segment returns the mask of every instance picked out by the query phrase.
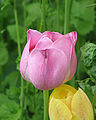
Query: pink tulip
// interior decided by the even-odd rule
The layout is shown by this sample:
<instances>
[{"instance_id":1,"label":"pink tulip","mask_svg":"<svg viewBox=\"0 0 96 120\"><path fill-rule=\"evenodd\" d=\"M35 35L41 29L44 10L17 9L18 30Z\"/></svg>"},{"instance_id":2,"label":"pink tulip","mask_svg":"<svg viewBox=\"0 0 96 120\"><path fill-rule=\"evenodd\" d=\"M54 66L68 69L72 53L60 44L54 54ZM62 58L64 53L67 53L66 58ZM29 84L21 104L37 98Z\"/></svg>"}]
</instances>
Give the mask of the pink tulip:
<instances>
[{"instance_id":1,"label":"pink tulip","mask_svg":"<svg viewBox=\"0 0 96 120\"><path fill-rule=\"evenodd\" d=\"M47 90L55 88L62 84L64 82L71 80L76 70L77 61L74 47L77 39L77 34L76 32L72 32L65 35L63 35L57 32L53 32L47 31L43 33L43 34L35 30L33 30L29 29L27 33L27 38L28 40L23 52L21 59L20 66L20 70L21 74L25 80L29 81L37 88L43 90Z\"/></svg>"}]
</instances>

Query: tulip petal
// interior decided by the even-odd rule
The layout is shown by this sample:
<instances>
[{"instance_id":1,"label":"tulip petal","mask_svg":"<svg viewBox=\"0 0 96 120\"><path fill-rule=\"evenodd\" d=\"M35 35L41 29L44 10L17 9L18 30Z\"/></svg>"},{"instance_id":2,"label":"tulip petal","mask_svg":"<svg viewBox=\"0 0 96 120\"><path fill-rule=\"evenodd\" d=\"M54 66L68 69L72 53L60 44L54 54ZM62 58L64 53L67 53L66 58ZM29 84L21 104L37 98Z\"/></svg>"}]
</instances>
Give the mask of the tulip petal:
<instances>
[{"instance_id":1,"label":"tulip petal","mask_svg":"<svg viewBox=\"0 0 96 120\"><path fill-rule=\"evenodd\" d=\"M53 42L51 41L52 40L47 37L41 37L41 38L36 45L35 49L36 48L44 50L47 49L51 46Z\"/></svg>"},{"instance_id":2,"label":"tulip petal","mask_svg":"<svg viewBox=\"0 0 96 120\"><path fill-rule=\"evenodd\" d=\"M76 71L77 64L77 60L76 55L74 47L73 49L70 62L69 68L66 76L63 83L67 82L67 81L71 80L74 75Z\"/></svg>"},{"instance_id":3,"label":"tulip petal","mask_svg":"<svg viewBox=\"0 0 96 120\"><path fill-rule=\"evenodd\" d=\"M64 84L60 85L59 87L55 88L51 94L50 99L53 97L57 99L62 99L68 95L71 94L69 95L74 95L75 94L77 90L74 88L68 85Z\"/></svg>"},{"instance_id":4,"label":"tulip petal","mask_svg":"<svg viewBox=\"0 0 96 120\"><path fill-rule=\"evenodd\" d=\"M55 41L63 36L63 35L57 32L53 32L47 31L42 34L45 35L54 42Z\"/></svg>"},{"instance_id":5,"label":"tulip petal","mask_svg":"<svg viewBox=\"0 0 96 120\"><path fill-rule=\"evenodd\" d=\"M66 105L67 104L64 104L61 100L57 99L56 100L53 96L49 104L49 112L50 120L72 120L72 115L69 109Z\"/></svg>"},{"instance_id":6,"label":"tulip petal","mask_svg":"<svg viewBox=\"0 0 96 120\"><path fill-rule=\"evenodd\" d=\"M25 80L29 81L28 72L28 67L27 69L28 65L28 61L29 53L29 49L30 41L28 41L24 49L21 57L20 66L20 71L22 76Z\"/></svg>"},{"instance_id":7,"label":"tulip petal","mask_svg":"<svg viewBox=\"0 0 96 120\"><path fill-rule=\"evenodd\" d=\"M75 118L74 120L77 118L79 120L94 120L94 118L92 106L87 96L82 90L83 89L78 88L80 89L74 94L72 101L72 107L71 105L73 116L74 114Z\"/></svg>"},{"instance_id":8,"label":"tulip petal","mask_svg":"<svg viewBox=\"0 0 96 120\"><path fill-rule=\"evenodd\" d=\"M53 47L57 48L61 50L66 54L69 65L69 69L68 69L66 77L64 81L65 82L66 82L72 79L72 78L75 73L77 64L77 60L74 47L75 44L77 39L77 33L76 32L72 32L72 33L67 34L60 38L55 41L52 45L52 47Z\"/></svg>"},{"instance_id":9,"label":"tulip petal","mask_svg":"<svg viewBox=\"0 0 96 120\"><path fill-rule=\"evenodd\" d=\"M34 85L37 88L43 90L52 89L60 85L63 81L65 77L67 69L67 60L66 56L63 52L59 50L54 48L49 48L51 49L42 50L34 49L31 53L29 57L28 64L28 68L29 76L31 81Z\"/></svg>"},{"instance_id":10,"label":"tulip petal","mask_svg":"<svg viewBox=\"0 0 96 120\"><path fill-rule=\"evenodd\" d=\"M71 58L72 48L73 48L72 43L69 37L66 37L64 36L60 38L53 43L52 46L53 47L57 48L63 51L66 55L68 59L69 62Z\"/></svg>"},{"instance_id":11,"label":"tulip petal","mask_svg":"<svg viewBox=\"0 0 96 120\"><path fill-rule=\"evenodd\" d=\"M50 99L51 101L52 97L53 97L57 99L59 99L65 103L70 110L71 106L70 106L73 95L75 94L77 90L74 88L68 85L64 84L60 85L59 87L55 88L51 94Z\"/></svg>"},{"instance_id":12,"label":"tulip petal","mask_svg":"<svg viewBox=\"0 0 96 120\"><path fill-rule=\"evenodd\" d=\"M73 32L71 32L65 35L66 36L70 38L74 46L75 46L77 39L77 32L75 31Z\"/></svg>"},{"instance_id":13,"label":"tulip petal","mask_svg":"<svg viewBox=\"0 0 96 120\"><path fill-rule=\"evenodd\" d=\"M64 81L65 82L69 81L70 80L71 80L74 75L76 71L77 63L77 59L74 47L73 49L71 59L71 61L69 70L69 72L70 70L69 75L67 75Z\"/></svg>"},{"instance_id":14,"label":"tulip petal","mask_svg":"<svg viewBox=\"0 0 96 120\"><path fill-rule=\"evenodd\" d=\"M27 32L27 40L29 41L30 39L30 51L33 49L41 37L42 35L42 33L41 33L36 30L29 29Z\"/></svg>"},{"instance_id":15,"label":"tulip petal","mask_svg":"<svg viewBox=\"0 0 96 120\"><path fill-rule=\"evenodd\" d=\"M71 61L69 71L68 69L69 72L66 77L64 81L65 82L69 81L70 80L71 80L74 75L76 71L77 64L77 60L74 46L75 46L77 39L77 32L73 31L75 32L72 32L65 35L68 36L69 36L73 44L73 48L71 57Z\"/></svg>"},{"instance_id":16,"label":"tulip petal","mask_svg":"<svg viewBox=\"0 0 96 120\"><path fill-rule=\"evenodd\" d=\"M57 48L63 50L63 51L67 56L70 61L71 57L72 51L77 40L77 33L76 32L72 32L70 33L65 35L61 35L63 36L61 37L54 42L52 46Z\"/></svg>"}]
</instances>

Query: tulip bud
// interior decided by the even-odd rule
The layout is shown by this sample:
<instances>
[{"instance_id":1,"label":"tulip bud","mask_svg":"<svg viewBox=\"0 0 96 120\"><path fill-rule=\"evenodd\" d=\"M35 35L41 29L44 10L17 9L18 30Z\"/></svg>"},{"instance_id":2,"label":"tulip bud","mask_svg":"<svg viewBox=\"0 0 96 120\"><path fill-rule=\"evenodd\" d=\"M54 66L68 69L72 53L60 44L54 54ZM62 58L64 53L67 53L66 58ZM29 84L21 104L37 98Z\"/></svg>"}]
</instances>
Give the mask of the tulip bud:
<instances>
[{"instance_id":1,"label":"tulip bud","mask_svg":"<svg viewBox=\"0 0 96 120\"><path fill-rule=\"evenodd\" d=\"M59 34L61 33L47 31L43 33L37 32L39 31L29 29L27 33L27 38L28 40L23 52L20 63L20 70L22 77L26 80L30 82L37 88L43 90L49 90L55 88L59 86L64 82L71 80L76 70L77 60L75 52L75 45L77 38L77 34L76 32L72 32L65 35Z\"/></svg>"},{"instance_id":2,"label":"tulip bud","mask_svg":"<svg viewBox=\"0 0 96 120\"><path fill-rule=\"evenodd\" d=\"M54 89L50 97L49 104L49 114L50 120L94 120L94 118L92 106L87 96L82 89L78 88L80 89L77 90L72 87L68 85L63 84L57 88Z\"/></svg>"}]
</instances>

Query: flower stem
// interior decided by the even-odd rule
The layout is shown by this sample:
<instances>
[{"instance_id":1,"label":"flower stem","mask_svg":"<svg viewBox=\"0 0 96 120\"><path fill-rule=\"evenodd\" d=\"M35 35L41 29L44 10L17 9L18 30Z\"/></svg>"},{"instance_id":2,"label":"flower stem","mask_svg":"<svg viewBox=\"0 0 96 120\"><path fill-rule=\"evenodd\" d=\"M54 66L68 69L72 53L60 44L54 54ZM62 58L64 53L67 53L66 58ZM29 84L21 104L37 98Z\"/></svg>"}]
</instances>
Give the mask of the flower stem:
<instances>
[{"instance_id":1,"label":"flower stem","mask_svg":"<svg viewBox=\"0 0 96 120\"><path fill-rule=\"evenodd\" d=\"M45 0L42 0L41 9L41 17L40 30L39 31L41 32L43 28L43 31L45 31L45 23L46 25L45 20Z\"/></svg>"},{"instance_id":2,"label":"flower stem","mask_svg":"<svg viewBox=\"0 0 96 120\"><path fill-rule=\"evenodd\" d=\"M23 9L24 11L24 17L23 15L24 21L24 35L23 35L24 37L23 40L24 38L23 49L27 41L26 38L26 33L27 29L26 20L26 0L23 1L24 5Z\"/></svg>"},{"instance_id":3,"label":"flower stem","mask_svg":"<svg viewBox=\"0 0 96 120\"><path fill-rule=\"evenodd\" d=\"M24 40L26 43L26 0L24 0L24 9L23 7L24 11Z\"/></svg>"},{"instance_id":4,"label":"flower stem","mask_svg":"<svg viewBox=\"0 0 96 120\"><path fill-rule=\"evenodd\" d=\"M64 21L65 19L64 24L64 34L67 34L69 29L69 12L70 8L69 10L70 6L70 0L65 0L65 17Z\"/></svg>"},{"instance_id":5,"label":"flower stem","mask_svg":"<svg viewBox=\"0 0 96 120\"><path fill-rule=\"evenodd\" d=\"M56 0L57 8L57 27L59 31L59 0Z\"/></svg>"},{"instance_id":6,"label":"flower stem","mask_svg":"<svg viewBox=\"0 0 96 120\"><path fill-rule=\"evenodd\" d=\"M15 17L16 27L17 39L18 53L19 57L21 57L21 50L20 45L20 41L19 28L18 20L16 6L16 0L14 0L14 13ZM20 106L22 110L23 108L23 78L21 76L21 89L20 102Z\"/></svg>"},{"instance_id":7,"label":"flower stem","mask_svg":"<svg viewBox=\"0 0 96 120\"><path fill-rule=\"evenodd\" d=\"M48 90L44 90L43 92L44 96L44 120L48 120L48 105L49 107L48 103L49 105L49 101L48 97L49 99L49 94Z\"/></svg>"},{"instance_id":8,"label":"flower stem","mask_svg":"<svg viewBox=\"0 0 96 120\"><path fill-rule=\"evenodd\" d=\"M14 12L16 25L17 38L18 51L19 58L20 56L21 58L21 53L20 42L19 29L18 20L16 7L16 0L14 0Z\"/></svg>"},{"instance_id":9,"label":"flower stem","mask_svg":"<svg viewBox=\"0 0 96 120\"><path fill-rule=\"evenodd\" d=\"M48 105L49 101L48 103L49 99L48 100L49 96L49 91L48 90L44 90L43 92L44 96L44 120L48 120ZM42 9L41 14L41 18L40 31L41 32L43 28L43 32L45 29L46 22L45 17L45 11L46 13L45 8L45 0L42 0L42 4L41 7L42 5L41 11Z\"/></svg>"}]
</instances>

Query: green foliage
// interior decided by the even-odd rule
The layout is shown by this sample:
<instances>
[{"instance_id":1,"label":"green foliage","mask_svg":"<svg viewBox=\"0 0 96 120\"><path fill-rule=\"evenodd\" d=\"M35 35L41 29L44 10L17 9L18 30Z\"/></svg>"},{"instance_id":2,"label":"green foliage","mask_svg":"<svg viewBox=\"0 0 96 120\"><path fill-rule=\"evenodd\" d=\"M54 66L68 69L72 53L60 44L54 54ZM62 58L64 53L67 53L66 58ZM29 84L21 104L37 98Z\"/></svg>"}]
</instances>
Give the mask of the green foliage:
<instances>
[{"instance_id":1,"label":"green foliage","mask_svg":"<svg viewBox=\"0 0 96 120\"><path fill-rule=\"evenodd\" d=\"M15 40L13 41L17 43L18 42L17 39L16 29L16 25L14 24L10 25L8 25L7 28L8 31L12 40ZM24 41L22 33L24 32L24 28L23 27L19 25L20 38L20 42L23 43Z\"/></svg>"},{"instance_id":2,"label":"green foliage","mask_svg":"<svg viewBox=\"0 0 96 120\"><path fill-rule=\"evenodd\" d=\"M90 73L95 80L96 80L96 64L95 66L92 66L91 70L90 68Z\"/></svg>"},{"instance_id":3,"label":"green foliage","mask_svg":"<svg viewBox=\"0 0 96 120\"><path fill-rule=\"evenodd\" d=\"M81 58L83 62L86 67L92 67L92 64L93 66L96 62L96 45L92 43L86 43L81 49L82 55L81 53Z\"/></svg>"},{"instance_id":4,"label":"green foliage","mask_svg":"<svg viewBox=\"0 0 96 120\"><path fill-rule=\"evenodd\" d=\"M84 35L88 33L93 30L93 29L95 22L95 14L94 7L88 7L86 6L94 3L94 0L80 0L76 1L78 0L73 0L72 8L71 17L71 24L75 24L74 25L79 33L82 35Z\"/></svg>"},{"instance_id":5,"label":"green foliage","mask_svg":"<svg viewBox=\"0 0 96 120\"><path fill-rule=\"evenodd\" d=\"M87 42L86 44L81 47L81 61L78 63L82 65L79 66L79 69L83 69L83 74L86 73L85 79L81 80L82 81L78 80L77 81L78 85L85 91L91 101L92 102L95 114L96 116L96 44ZM76 72L79 72L78 74L80 74L81 70L80 73L79 71Z\"/></svg>"},{"instance_id":6,"label":"green foliage","mask_svg":"<svg viewBox=\"0 0 96 120\"><path fill-rule=\"evenodd\" d=\"M0 106L3 104L10 103L10 101L7 96L2 93L0 95Z\"/></svg>"},{"instance_id":7,"label":"green foliage","mask_svg":"<svg viewBox=\"0 0 96 120\"><path fill-rule=\"evenodd\" d=\"M25 94L27 98L27 106L29 106L29 110L32 112L34 112L34 110L37 114L38 112L38 111L43 109L43 93L40 91L39 91L35 88L34 87L31 83L28 83L27 87L25 89L26 94L25 92ZM27 92L26 90L27 88ZM32 103L32 101L33 101L33 102Z\"/></svg>"},{"instance_id":8,"label":"green foliage","mask_svg":"<svg viewBox=\"0 0 96 120\"><path fill-rule=\"evenodd\" d=\"M6 0L4 4L1 9L2 11L6 6L10 5L10 0Z\"/></svg>"},{"instance_id":9,"label":"green foliage","mask_svg":"<svg viewBox=\"0 0 96 120\"><path fill-rule=\"evenodd\" d=\"M89 76L91 77L92 81L94 81L96 84L95 79L96 81L96 45L92 43L86 43L81 49L81 60L82 60L85 67L86 67L86 71Z\"/></svg>"},{"instance_id":10,"label":"green foliage","mask_svg":"<svg viewBox=\"0 0 96 120\"><path fill-rule=\"evenodd\" d=\"M19 120L21 115L21 111L18 104L15 102L14 101L10 101L10 103L2 104L0 107L0 120Z\"/></svg>"},{"instance_id":11,"label":"green foliage","mask_svg":"<svg viewBox=\"0 0 96 120\"><path fill-rule=\"evenodd\" d=\"M18 56L16 60L17 68L17 70L21 71L20 70L20 59L22 59Z\"/></svg>"},{"instance_id":12,"label":"green foliage","mask_svg":"<svg viewBox=\"0 0 96 120\"><path fill-rule=\"evenodd\" d=\"M33 114L32 120L38 120L36 119L40 120L39 119L42 120L43 120L43 112L41 111L39 112L34 115Z\"/></svg>"},{"instance_id":13,"label":"green foliage","mask_svg":"<svg viewBox=\"0 0 96 120\"><path fill-rule=\"evenodd\" d=\"M16 86L16 83L19 77L17 72L12 72L7 76L6 76L4 81L2 81L1 85L2 83L2 86L6 87L8 84L9 88L11 86Z\"/></svg>"},{"instance_id":14,"label":"green foliage","mask_svg":"<svg viewBox=\"0 0 96 120\"><path fill-rule=\"evenodd\" d=\"M0 33L1 34L3 34L5 30L1 30Z\"/></svg>"},{"instance_id":15,"label":"green foliage","mask_svg":"<svg viewBox=\"0 0 96 120\"><path fill-rule=\"evenodd\" d=\"M8 52L6 48L6 44L4 42L0 41L0 66L5 65L7 63L8 59Z\"/></svg>"},{"instance_id":16,"label":"green foliage","mask_svg":"<svg viewBox=\"0 0 96 120\"><path fill-rule=\"evenodd\" d=\"M14 101L9 99L6 95L2 94L0 94L0 120L19 120L19 119L21 115L21 111L18 104Z\"/></svg>"},{"instance_id":17,"label":"green foliage","mask_svg":"<svg viewBox=\"0 0 96 120\"><path fill-rule=\"evenodd\" d=\"M20 95L20 88L14 87L11 86L10 88L6 90L6 94L8 97L9 98L13 100L19 101L18 100L18 99Z\"/></svg>"},{"instance_id":18,"label":"green foliage","mask_svg":"<svg viewBox=\"0 0 96 120\"><path fill-rule=\"evenodd\" d=\"M40 3L34 3L27 5L26 10L28 13L28 15L26 19L26 25L29 26L33 23L31 22L37 21L35 20L40 19L41 15L41 12Z\"/></svg>"}]
</instances>

